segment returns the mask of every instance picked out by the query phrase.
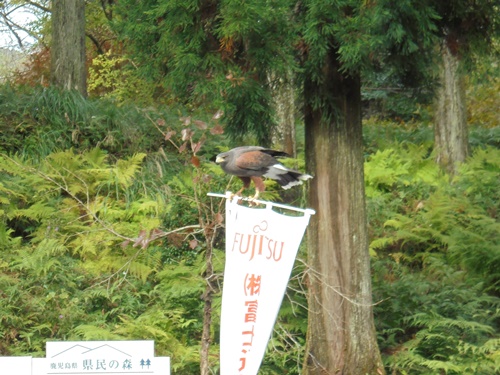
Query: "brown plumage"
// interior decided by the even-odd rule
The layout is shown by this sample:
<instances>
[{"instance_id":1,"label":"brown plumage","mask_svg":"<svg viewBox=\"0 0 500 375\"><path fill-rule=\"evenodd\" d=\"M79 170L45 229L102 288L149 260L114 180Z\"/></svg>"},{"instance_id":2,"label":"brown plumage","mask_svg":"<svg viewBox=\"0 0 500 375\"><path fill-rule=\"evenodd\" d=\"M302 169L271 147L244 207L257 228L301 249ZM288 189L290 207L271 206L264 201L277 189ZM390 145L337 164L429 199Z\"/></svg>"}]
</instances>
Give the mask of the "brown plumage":
<instances>
[{"instance_id":1,"label":"brown plumage","mask_svg":"<svg viewBox=\"0 0 500 375\"><path fill-rule=\"evenodd\" d=\"M289 157L286 153L257 146L242 146L220 154L216 156L216 161L226 173L239 177L243 182L243 188L238 191L235 195L241 195L242 191L250 186L251 181L253 181L256 189L253 199L257 199L260 193L265 190L265 186L262 177L270 178L278 182L284 189L288 189L296 185L302 184L303 181L312 178L312 176L290 169L279 163L276 158L281 157Z\"/></svg>"}]
</instances>

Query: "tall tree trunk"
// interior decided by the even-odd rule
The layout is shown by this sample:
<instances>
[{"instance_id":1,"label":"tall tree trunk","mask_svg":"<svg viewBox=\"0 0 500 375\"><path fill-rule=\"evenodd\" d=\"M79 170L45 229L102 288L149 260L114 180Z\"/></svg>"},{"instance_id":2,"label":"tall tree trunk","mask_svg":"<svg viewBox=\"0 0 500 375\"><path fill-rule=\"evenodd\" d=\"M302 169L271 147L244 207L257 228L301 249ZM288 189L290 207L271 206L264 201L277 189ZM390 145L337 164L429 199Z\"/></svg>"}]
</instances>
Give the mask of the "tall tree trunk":
<instances>
[{"instance_id":1,"label":"tall tree trunk","mask_svg":"<svg viewBox=\"0 0 500 375\"><path fill-rule=\"evenodd\" d=\"M273 136L273 144L276 144L280 145L282 150L292 156L296 157L295 117L295 100L294 77L293 71L289 70L285 77L279 77L272 73L269 74L268 78L271 87L277 121L277 128Z\"/></svg>"},{"instance_id":2,"label":"tall tree trunk","mask_svg":"<svg viewBox=\"0 0 500 375\"><path fill-rule=\"evenodd\" d=\"M314 176L309 188L309 203L316 211L308 228L309 308L307 343L304 375L360 375L384 373L375 333L372 305L370 262L368 247L367 220L365 205L362 141L360 78L341 75L335 53L331 52L323 68L322 84L306 78L304 90L306 98L320 98L324 101L321 109L306 103L305 114L306 136L306 158L308 169Z\"/></svg>"},{"instance_id":3,"label":"tall tree trunk","mask_svg":"<svg viewBox=\"0 0 500 375\"><path fill-rule=\"evenodd\" d=\"M82 95L87 96L86 74L85 31L85 0L54 0L52 3L52 35L51 58L51 83L66 90L77 89Z\"/></svg>"},{"instance_id":4,"label":"tall tree trunk","mask_svg":"<svg viewBox=\"0 0 500 375\"><path fill-rule=\"evenodd\" d=\"M436 100L435 123L435 141L436 157L437 161L441 167L452 175L456 173L456 169L460 162L464 162L469 154L467 121L466 120L465 88L464 79L460 67L460 59L455 48L452 48L453 44L446 40L442 43L441 50L442 63L440 69L440 86L438 90Z\"/></svg>"}]
</instances>

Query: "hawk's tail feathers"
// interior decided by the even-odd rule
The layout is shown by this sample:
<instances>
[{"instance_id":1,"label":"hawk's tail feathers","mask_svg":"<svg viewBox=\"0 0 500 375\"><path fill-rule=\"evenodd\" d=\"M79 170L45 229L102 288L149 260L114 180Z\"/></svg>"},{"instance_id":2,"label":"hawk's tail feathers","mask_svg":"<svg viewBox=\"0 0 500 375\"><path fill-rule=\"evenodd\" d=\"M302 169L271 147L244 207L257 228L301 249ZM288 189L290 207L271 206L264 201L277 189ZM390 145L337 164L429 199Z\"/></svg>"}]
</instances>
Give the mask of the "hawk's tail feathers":
<instances>
[{"instance_id":1,"label":"hawk's tail feathers","mask_svg":"<svg viewBox=\"0 0 500 375\"><path fill-rule=\"evenodd\" d=\"M284 189L288 189L292 187L297 185L301 185L303 181L307 181L307 180L312 178L312 176L308 174L303 174L298 172L292 171L290 171L287 173L279 176L280 178L276 180L282 187Z\"/></svg>"},{"instance_id":2,"label":"hawk's tail feathers","mask_svg":"<svg viewBox=\"0 0 500 375\"><path fill-rule=\"evenodd\" d=\"M277 181L284 189L288 189L294 186L302 184L302 182L312 178L312 176L308 174L304 174L294 170L289 169L280 164L276 164L271 167L264 176L272 179Z\"/></svg>"}]
</instances>

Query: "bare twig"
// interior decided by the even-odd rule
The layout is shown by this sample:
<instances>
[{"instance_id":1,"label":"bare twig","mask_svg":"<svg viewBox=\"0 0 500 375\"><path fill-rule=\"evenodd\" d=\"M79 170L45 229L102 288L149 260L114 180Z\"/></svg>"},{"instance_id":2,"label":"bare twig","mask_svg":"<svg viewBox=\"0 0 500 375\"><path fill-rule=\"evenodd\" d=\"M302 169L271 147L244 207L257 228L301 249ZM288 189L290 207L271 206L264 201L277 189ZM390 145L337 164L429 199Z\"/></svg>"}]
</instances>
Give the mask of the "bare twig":
<instances>
[{"instance_id":1,"label":"bare twig","mask_svg":"<svg viewBox=\"0 0 500 375\"><path fill-rule=\"evenodd\" d=\"M51 8L45 6L37 2L28 0L24 0L24 2L25 4L33 6L33 7L48 13L50 13L52 12Z\"/></svg>"}]
</instances>

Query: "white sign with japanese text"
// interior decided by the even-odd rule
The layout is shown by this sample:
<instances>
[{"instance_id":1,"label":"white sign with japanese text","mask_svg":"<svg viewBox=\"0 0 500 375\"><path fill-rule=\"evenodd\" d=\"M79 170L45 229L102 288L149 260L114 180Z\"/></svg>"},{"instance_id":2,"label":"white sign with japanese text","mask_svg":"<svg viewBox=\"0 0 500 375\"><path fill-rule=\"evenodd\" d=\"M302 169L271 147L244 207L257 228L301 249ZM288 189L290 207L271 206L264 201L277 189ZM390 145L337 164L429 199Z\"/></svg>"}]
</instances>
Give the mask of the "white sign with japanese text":
<instances>
[{"instance_id":1,"label":"white sign with japanese text","mask_svg":"<svg viewBox=\"0 0 500 375\"><path fill-rule=\"evenodd\" d=\"M90 341L68 342L46 342L46 358L34 358L30 356L10 357L0 357L0 375L24 375L103 374L139 374L170 375L170 357L154 357L154 341L150 340L143 341Z\"/></svg>"},{"instance_id":2,"label":"white sign with japanese text","mask_svg":"<svg viewBox=\"0 0 500 375\"><path fill-rule=\"evenodd\" d=\"M288 282L299 246L313 210L303 210L303 216L294 216L284 215L274 211L270 202L264 209L246 207L238 204L236 199L226 199L226 257L222 303L220 343L220 365L221 375L256 375L262 361Z\"/></svg>"},{"instance_id":3,"label":"white sign with japanese text","mask_svg":"<svg viewBox=\"0 0 500 375\"><path fill-rule=\"evenodd\" d=\"M169 375L169 360L165 361L165 357L154 357L154 340L146 340L142 341L110 341L46 342L46 359L40 363L44 368L38 370L40 374L60 375L75 374L156 374Z\"/></svg>"}]
</instances>

